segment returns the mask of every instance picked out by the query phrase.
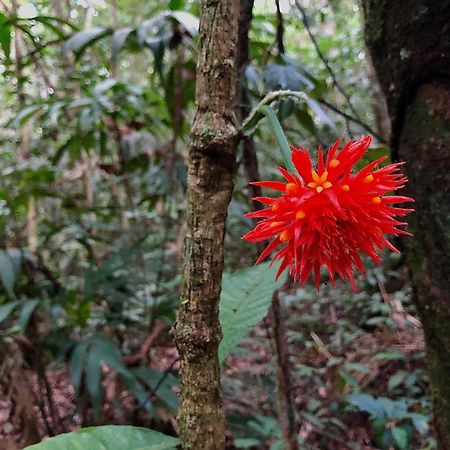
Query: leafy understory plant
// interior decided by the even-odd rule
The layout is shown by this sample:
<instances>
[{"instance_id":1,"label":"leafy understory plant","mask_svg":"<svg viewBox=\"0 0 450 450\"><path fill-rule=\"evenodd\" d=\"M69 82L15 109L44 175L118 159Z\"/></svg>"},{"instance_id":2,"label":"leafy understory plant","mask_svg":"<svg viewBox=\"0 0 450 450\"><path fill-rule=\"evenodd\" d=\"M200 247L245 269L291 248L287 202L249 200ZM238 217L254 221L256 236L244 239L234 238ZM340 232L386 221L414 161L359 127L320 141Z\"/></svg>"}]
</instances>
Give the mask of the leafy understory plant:
<instances>
[{"instance_id":1,"label":"leafy understory plant","mask_svg":"<svg viewBox=\"0 0 450 450\"><path fill-rule=\"evenodd\" d=\"M26 447L24 450L112 450L172 450L176 449L179 442L178 438L171 437L153 430L139 427L107 425L103 426L86 428L69 433L62 434L45 440L40 443Z\"/></svg>"},{"instance_id":2,"label":"leafy understory plant","mask_svg":"<svg viewBox=\"0 0 450 450\"><path fill-rule=\"evenodd\" d=\"M368 413L371 422L376 433L376 442L379 447L383 449L396 448L394 449L402 450L410 448L411 440L415 429L421 435L427 435L429 426L428 425L429 418L425 415L408 411L408 406L406 402L402 400L393 400L383 397L376 398L367 394L354 394L346 397L347 402L360 411Z\"/></svg>"}]
</instances>

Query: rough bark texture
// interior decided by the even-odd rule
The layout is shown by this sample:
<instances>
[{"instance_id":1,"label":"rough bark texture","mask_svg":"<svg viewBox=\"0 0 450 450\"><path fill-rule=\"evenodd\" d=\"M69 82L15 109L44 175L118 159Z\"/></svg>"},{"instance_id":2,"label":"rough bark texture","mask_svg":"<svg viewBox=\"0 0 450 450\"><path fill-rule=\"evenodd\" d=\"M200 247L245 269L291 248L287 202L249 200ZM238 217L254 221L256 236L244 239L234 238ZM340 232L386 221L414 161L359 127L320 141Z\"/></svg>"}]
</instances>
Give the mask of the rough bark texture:
<instances>
[{"instance_id":1,"label":"rough bark texture","mask_svg":"<svg viewBox=\"0 0 450 450\"><path fill-rule=\"evenodd\" d=\"M208 450L225 449L225 430L220 385L220 368L218 360L218 346L221 339L221 332L218 314L223 262L223 246L227 209L232 194L236 147L238 142L238 134L235 115L237 70L236 65L239 7L239 0L202 0L201 5L200 32L200 44L197 71L196 101L197 109L191 134L191 144L188 166L188 198L187 227L185 245L184 279L177 323L174 330L176 344L179 352L182 387L178 424L183 448L193 450Z\"/></svg>"},{"instance_id":2,"label":"rough bark texture","mask_svg":"<svg viewBox=\"0 0 450 450\"><path fill-rule=\"evenodd\" d=\"M434 419L438 436L439 448L450 450L450 202L450 1L409 0L393 1L365 0L366 38L382 88L386 96L392 124L392 148L394 155L407 162L406 171L410 180L409 191L416 200L416 212L410 217L410 229L415 236L405 242L408 246L408 258L417 307L422 321L426 342L428 365L434 404Z\"/></svg>"}]
</instances>

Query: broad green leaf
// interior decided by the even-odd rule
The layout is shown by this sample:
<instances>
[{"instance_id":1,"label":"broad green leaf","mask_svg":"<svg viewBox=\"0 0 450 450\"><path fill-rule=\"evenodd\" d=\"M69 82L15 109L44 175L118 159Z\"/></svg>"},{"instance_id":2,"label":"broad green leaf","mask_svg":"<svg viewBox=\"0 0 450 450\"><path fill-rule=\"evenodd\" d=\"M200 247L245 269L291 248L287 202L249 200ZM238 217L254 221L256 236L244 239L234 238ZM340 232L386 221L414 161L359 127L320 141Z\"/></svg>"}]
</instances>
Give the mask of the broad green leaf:
<instances>
[{"instance_id":1,"label":"broad green leaf","mask_svg":"<svg viewBox=\"0 0 450 450\"><path fill-rule=\"evenodd\" d=\"M93 344L90 349L87 356L86 373L86 381L87 389L91 399L94 419L99 420L102 401L102 387L101 383L102 375L102 358L95 349L95 345Z\"/></svg>"},{"instance_id":2,"label":"broad green leaf","mask_svg":"<svg viewBox=\"0 0 450 450\"><path fill-rule=\"evenodd\" d=\"M39 300L28 299L23 306L20 312L18 320L18 324L19 328L23 331L25 330L27 326L31 316L33 312L39 304Z\"/></svg>"},{"instance_id":3,"label":"broad green leaf","mask_svg":"<svg viewBox=\"0 0 450 450\"><path fill-rule=\"evenodd\" d=\"M122 49L127 39L132 32L136 30L130 27L127 27L116 30L113 34L112 40L111 55L112 61L116 61L119 53Z\"/></svg>"},{"instance_id":4,"label":"broad green leaf","mask_svg":"<svg viewBox=\"0 0 450 450\"><path fill-rule=\"evenodd\" d=\"M88 349L90 345L90 341L87 339L78 344L75 348L72 354L70 362L70 372L71 382L74 388L75 397L78 397L80 390L84 366Z\"/></svg>"},{"instance_id":5,"label":"broad green leaf","mask_svg":"<svg viewBox=\"0 0 450 450\"><path fill-rule=\"evenodd\" d=\"M139 367L132 370L133 374L144 382L167 406L171 411L176 412L178 408L179 400L177 395L172 390L173 387L179 387L179 381L173 374L165 375L164 372L146 367Z\"/></svg>"},{"instance_id":6,"label":"broad green leaf","mask_svg":"<svg viewBox=\"0 0 450 450\"><path fill-rule=\"evenodd\" d=\"M19 303L16 301L12 301L14 302L9 302L5 304L0 306L0 323L1 323L9 317L9 316L18 305Z\"/></svg>"},{"instance_id":7,"label":"broad green leaf","mask_svg":"<svg viewBox=\"0 0 450 450\"><path fill-rule=\"evenodd\" d=\"M40 443L26 447L24 450L162 450L166 449L174 450L179 443L178 439L152 430L139 427L107 425L106 426L92 427L60 435L47 439Z\"/></svg>"},{"instance_id":8,"label":"broad green leaf","mask_svg":"<svg viewBox=\"0 0 450 450\"><path fill-rule=\"evenodd\" d=\"M185 1L183 0L170 0L169 5L169 9L174 10L179 10L183 8L185 3Z\"/></svg>"},{"instance_id":9,"label":"broad green leaf","mask_svg":"<svg viewBox=\"0 0 450 450\"><path fill-rule=\"evenodd\" d=\"M285 65L270 63L263 69L263 76L267 91L280 89L285 90L299 91L305 88L311 89L314 85L308 79L296 70L296 68L290 65Z\"/></svg>"},{"instance_id":10,"label":"broad green leaf","mask_svg":"<svg viewBox=\"0 0 450 450\"><path fill-rule=\"evenodd\" d=\"M7 252L3 250L0 250L0 279L5 290L11 298L15 296L13 291L15 282L15 274L13 262Z\"/></svg>"},{"instance_id":11,"label":"broad green leaf","mask_svg":"<svg viewBox=\"0 0 450 450\"><path fill-rule=\"evenodd\" d=\"M19 113L13 118L9 124L11 126L15 128L20 126L27 122L27 120L31 118L34 114L43 108L43 105L39 104L34 104L36 105L31 105L26 107L19 111Z\"/></svg>"},{"instance_id":12,"label":"broad green leaf","mask_svg":"<svg viewBox=\"0 0 450 450\"><path fill-rule=\"evenodd\" d=\"M171 16L187 30L191 36L192 36L197 34L199 27L199 18L190 13L185 11L181 11L177 10L172 12Z\"/></svg>"},{"instance_id":13,"label":"broad green leaf","mask_svg":"<svg viewBox=\"0 0 450 450\"><path fill-rule=\"evenodd\" d=\"M237 271L228 275L224 275L220 305L220 320L222 328L223 336L219 349L219 359L222 363L226 357L232 350L246 335L251 328L257 324L264 318L271 303L272 295L276 288L282 284L281 279L276 283L274 282L278 267L275 263L270 269L268 263L263 263L256 266Z\"/></svg>"},{"instance_id":14,"label":"broad green leaf","mask_svg":"<svg viewBox=\"0 0 450 450\"><path fill-rule=\"evenodd\" d=\"M4 13L0 13L0 45L5 55L6 61L9 62L11 45L11 26L8 22L8 17Z\"/></svg>"},{"instance_id":15,"label":"broad green leaf","mask_svg":"<svg viewBox=\"0 0 450 450\"><path fill-rule=\"evenodd\" d=\"M429 431L429 427L428 423L429 419L427 416L421 414L415 413L410 413L409 416L411 419L416 430L422 435L426 435Z\"/></svg>"},{"instance_id":16,"label":"broad green leaf","mask_svg":"<svg viewBox=\"0 0 450 450\"><path fill-rule=\"evenodd\" d=\"M384 410L382 406L377 399L370 395L366 394L356 394L352 395L346 396L346 400L361 411L366 412L373 418L377 418L384 417Z\"/></svg>"},{"instance_id":17,"label":"broad green leaf","mask_svg":"<svg viewBox=\"0 0 450 450\"><path fill-rule=\"evenodd\" d=\"M102 27L94 27L76 33L68 39L64 46L64 54L68 55L67 54L71 52L79 52L83 50L86 46L90 45L99 39L111 33L110 29Z\"/></svg>"},{"instance_id":18,"label":"broad green leaf","mask_svg":"<svg viewBox=\"0 0 450 450\"><path fill-rule=\"evenodd\" d=\"M153 411L153 404L148 398L147 392L131 370L126 367L121 358L121 354L118 348L112 342L99 335L95 335L84 340L75 347L70 363L71 379L74 389L76 397L78 396L83 376L85 376L87 390L89 394L92 405L94 418L97 420L100 415L102 403L102 374L103 366L106 365L115 371L129 391L139 400L147 410Z\"/></svg>"},{"instance_id":19,"label":"broad green leaf","mask_svg":"<svg viewBox=\"0 0 450 450\"><path fill-rule=\"evenodd\" d=\"M407 448L408 446L408 434L406 430L402 428L398 427L393 427L391 430L392 435L394 440L398 446L398 448L402 450Z\"/></svg>"}]
</instances>

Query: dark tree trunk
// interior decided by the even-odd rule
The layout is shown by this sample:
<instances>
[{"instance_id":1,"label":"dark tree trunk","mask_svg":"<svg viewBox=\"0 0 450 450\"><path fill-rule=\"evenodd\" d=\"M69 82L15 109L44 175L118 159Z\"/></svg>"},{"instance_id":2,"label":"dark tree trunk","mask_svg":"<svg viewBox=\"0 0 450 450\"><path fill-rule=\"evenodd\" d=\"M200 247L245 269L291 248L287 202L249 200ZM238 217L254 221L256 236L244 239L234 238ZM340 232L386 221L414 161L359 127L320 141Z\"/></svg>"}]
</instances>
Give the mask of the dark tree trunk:
<instances>
[{"instance_id":1,"label":"dark tree trunk","mask_svg":"<svg viewBox=\"0 0 450 450\"><path fill-rule=\"evenodd\" d=\"M223 264L223 245L227 210L233 188L233 177L238 136L235 114L237 72L236 63L239 9L239 0L201 0L200 39L196 84L196 101L197 109L192 129L188 168L188 197L187 228L184 255L184 277L177 322L174 331L176 344L179 352L182 387L178 424L183 448L193 450L223 450L225 445L225 429L220 386L220 368L218 358L218 346L221 339L221 331L218 314Z\"/></svg>"},{"instance_id":2,"label":"dark tree trunk","mask_svg":"<svg viewBox=\"0 0 450 450\"><path fill-rule=\"evenodd\" d=\"M405 0L395 1L365 0L366 38L382 88L386 96L392 124L392 134L391 141L394 158L406 160L410 194L416 199L416 212L411 215L410 230L414 233L414 237L405 241L408 246L408 259L417 307L422 321L426 343L428 366L434 404L434 420L438 436L439 448L450 449L450 111L450 1Z\"/></svg>"}]
</instances>

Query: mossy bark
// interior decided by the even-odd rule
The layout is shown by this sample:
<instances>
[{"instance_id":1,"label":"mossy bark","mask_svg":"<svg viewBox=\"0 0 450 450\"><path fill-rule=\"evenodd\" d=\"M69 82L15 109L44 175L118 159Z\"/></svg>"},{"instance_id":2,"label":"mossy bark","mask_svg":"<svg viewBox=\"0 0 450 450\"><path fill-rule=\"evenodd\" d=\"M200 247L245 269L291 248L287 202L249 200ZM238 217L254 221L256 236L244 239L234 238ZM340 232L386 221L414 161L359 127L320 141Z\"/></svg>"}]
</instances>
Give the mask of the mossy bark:
<instances>
[{"instance_id":1,"label":"mossy bark","mask_svg":"<svg viewBox=\"0 0 450 450\"><path fill-rule=\"evenodd\" d=\"M410 182L408 189L416 201L416 210L409 219L410 229L415 236L406 240L408 259L417 308L422 322L426 343L428 366L434 405L434 419L440 449L450 449L450 80L450 1L405 0L395 1L364 0L366 22L366 41L371 52L381 85L386 96L392 124L391 144L394 157L407 161L406 170Z\"/></svg>"},{"instance_id":2,"label":"mossy bark","mask_svg":"<svg viewBox=\"0 0 450 450\"><path fill-rule=\"evenodd\" d=\"M181 397L178 421L179 433L184 450L222 450L225 446L225 429L220 386L220 368L218 358L218 346L221 339L221 331L219 319L219 302L223 264L223 246L227 211L233 188L233 177L238 134L235 115L237 72L236 65L239 7L239 0L203 0L201 4L200 37L196 84L196 113L191 133L191 145L188 164L188 195L187 228L184 253L184 277L177 322L174 331L176 344L180 355Z\"/></svg>"},{"instance_id":3,"label":"mossy bark","mask_svg":"<svg viewBox=\"0 0 450 450\"><path fill-rule=\"evenodd\" d=\"M450 82L432 81L421 86L414 100L406 109L404 126L399 141L399 156L408 162L407 172L411 183L411 193L416 201L416 212L411 218L411 228L414 235L408 253L408 257L417 306L423 326L426 342L428 367L434 403L434 420L438 434L438 440L442 449L450 449Z\"/></svg>"}]
</instances>

